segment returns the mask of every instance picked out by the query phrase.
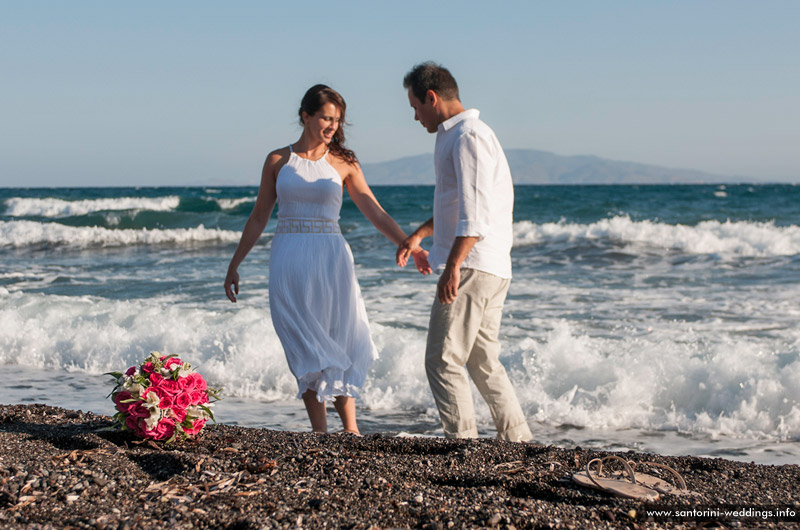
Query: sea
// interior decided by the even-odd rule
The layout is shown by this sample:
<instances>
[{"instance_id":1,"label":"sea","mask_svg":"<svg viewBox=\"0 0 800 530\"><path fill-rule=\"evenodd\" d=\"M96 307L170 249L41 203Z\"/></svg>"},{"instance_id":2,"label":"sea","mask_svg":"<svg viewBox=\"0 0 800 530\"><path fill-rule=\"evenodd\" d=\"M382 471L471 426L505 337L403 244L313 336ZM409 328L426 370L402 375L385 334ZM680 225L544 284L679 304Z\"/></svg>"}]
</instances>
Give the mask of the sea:
<instances>
[{"instance_id":1,"label":"sea","mask_svg":"<svg viewBox=\"0 0 800 530\"><path fill-rule=\"evenodd\" d=\"M617 185L613 186L516 186L514 216L513 277L501 327L502 361L512 381L537 442L556 446L718 457L769 464L800 463L800 185ZM240 268L241 288L238 304L229 303L223 291L224 275L258 191L255 187L0 188L0 404L39 403L112 415L110 372L138 364L152 351L178 355L193 364L223 396L214 406L219 423L282 430L308 431L310 426L269 315L268 270L275 219ZM442 431L424 371L426 330L437 279L394 265L394 249L345 197L340 224L352 251L379 358L371 368L357 405L361 431L392 436L442 436ZM378 186L373 191L386 210L409 232L432 215L432 186ZM495 436L489 411L473 388L481 436ZM328 419L332 431L342 428L332 408Z\"/></svg>"}]
</instances>

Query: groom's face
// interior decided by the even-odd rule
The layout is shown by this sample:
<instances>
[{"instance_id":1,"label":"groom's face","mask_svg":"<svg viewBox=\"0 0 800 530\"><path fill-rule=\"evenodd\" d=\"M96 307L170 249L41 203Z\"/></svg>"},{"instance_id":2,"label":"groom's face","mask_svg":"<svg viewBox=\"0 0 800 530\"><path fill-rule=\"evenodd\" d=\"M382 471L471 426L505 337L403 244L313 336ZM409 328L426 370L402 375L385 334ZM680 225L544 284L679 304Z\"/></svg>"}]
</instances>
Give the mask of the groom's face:
<instances>
[{"instance_id":1,"label":"groom's face","mask_svg":"<svg viewBox=\"0 0 800 530\"><path fill-rule=\"evenodd\" d=\"M411 88L409 88L408 93L409 103L415 112L414 119L422 124L429 133L436 133L438 129L438 117L433 104L433 99L427 96L425 102L420 101L414 94Z\"/></svg>"}]
</instances>

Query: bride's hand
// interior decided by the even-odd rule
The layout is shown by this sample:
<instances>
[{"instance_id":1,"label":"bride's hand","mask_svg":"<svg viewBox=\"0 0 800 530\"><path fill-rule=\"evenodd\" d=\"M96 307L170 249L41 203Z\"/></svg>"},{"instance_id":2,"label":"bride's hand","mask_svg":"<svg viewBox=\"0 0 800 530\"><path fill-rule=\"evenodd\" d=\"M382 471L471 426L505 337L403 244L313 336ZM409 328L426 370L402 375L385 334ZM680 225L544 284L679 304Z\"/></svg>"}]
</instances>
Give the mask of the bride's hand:
<instances>
[{"instance_id":1,"label":"bride's hand","mask_svg":"<svg viewBox=\"0 0 800 530\"><path fill-rule=\"evenodd\" d=\"M225 281L224 285L226 294L228 298L231 302L236 303L236 296L239 292L238 284L239 286L239 273L235 270L228 270Z\"/></svg>"},{"instance_id":2,"label":"bride's hand","mask_svg":"<svg viewBox=\"0 0 800 530\"><path fill-rule=\"evenodd\" d=\"M398 266L403 267L407 265L409 256L414 257L415 263L417 259L416 254L422 251L420 246L421 238L415 234L410 235L398 247L396 253L396 262ZM427 252L424 253L427 257Z\"/></svg>"}]
</instances>

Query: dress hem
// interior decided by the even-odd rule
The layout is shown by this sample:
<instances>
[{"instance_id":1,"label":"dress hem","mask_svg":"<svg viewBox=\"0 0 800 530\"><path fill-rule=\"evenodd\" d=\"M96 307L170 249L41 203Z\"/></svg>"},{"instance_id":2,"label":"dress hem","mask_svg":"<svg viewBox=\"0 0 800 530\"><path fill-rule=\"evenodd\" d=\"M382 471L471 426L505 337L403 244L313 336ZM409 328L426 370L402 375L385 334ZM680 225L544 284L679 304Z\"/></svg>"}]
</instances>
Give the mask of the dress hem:
<instances>
[{"instance_id":1,"label":"dress hem","mask_svg":"<svg viewBox=\"0 0 800 530\"><path fill-rule=\"evenodd\" d=\"M316 393L317 401L321 403L330 398L334 398L340 396L356 398L360 398L357 385L346 383L340 378L331 377L324 372L317 372L305 375L303 378L298 378L298 390L297 397L302 399L303 394L310 390Z\"/></svg>"}]
</instances>

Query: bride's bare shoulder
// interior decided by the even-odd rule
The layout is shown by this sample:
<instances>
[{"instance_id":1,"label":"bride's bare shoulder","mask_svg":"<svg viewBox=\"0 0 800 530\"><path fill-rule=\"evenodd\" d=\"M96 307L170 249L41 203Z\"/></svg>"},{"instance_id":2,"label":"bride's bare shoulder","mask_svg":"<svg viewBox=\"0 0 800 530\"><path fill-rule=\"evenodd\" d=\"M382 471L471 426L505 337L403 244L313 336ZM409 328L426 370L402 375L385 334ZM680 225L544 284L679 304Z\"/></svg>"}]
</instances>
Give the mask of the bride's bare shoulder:
<instances>
[{"instance_id":1,"label":"bride's bare shoulder","mask_svg":"<svg viewBox=\"0 0 800 530\"><path fill-rule=\"evenodd\" d=\"M271 151L268 155L267 155L264 166L265 171L269 170L271 173L275 174L288 162L291 152L288 146Z\"/></svg>"}]
</instances>

